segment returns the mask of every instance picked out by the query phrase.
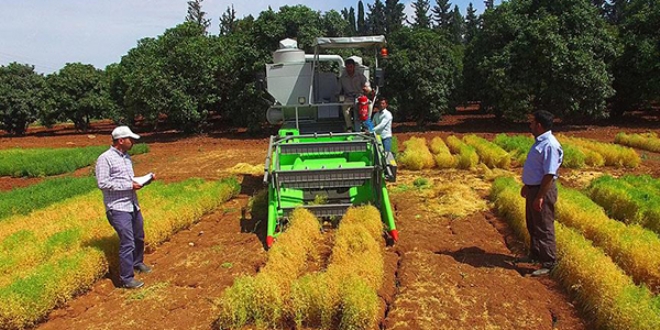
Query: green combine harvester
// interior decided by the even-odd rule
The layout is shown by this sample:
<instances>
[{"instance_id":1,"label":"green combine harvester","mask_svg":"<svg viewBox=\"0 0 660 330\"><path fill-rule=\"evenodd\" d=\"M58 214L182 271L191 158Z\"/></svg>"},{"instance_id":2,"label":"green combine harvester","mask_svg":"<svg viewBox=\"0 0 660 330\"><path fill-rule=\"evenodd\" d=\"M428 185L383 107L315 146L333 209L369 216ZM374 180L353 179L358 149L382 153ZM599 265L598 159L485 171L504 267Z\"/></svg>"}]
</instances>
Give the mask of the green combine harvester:
<instances>
[{"instance_id":1,"label":"green combine harvester","mask_svg":"<svg viewBox=\"0 0 660 330\"><path fill-rule=\"evenodd\" d=\"M266 87L273 100L273 104L266 114L269 123L281 125L278 136L271 136L265 164L264 184L268 186L268 224L266 245L271 248L276 236L283 231L290 214L295 208L302 207L307 209L319 218L338 219L353 205L371 204L378 207L389 234L395 242L399 239L386 187L386 181L396 181L396 163L392 154L384 151L379 137L373 133L346 132L342 108L356 105L356 100L339 97L339 76L344 70L344 61L339 55L319 55L321 49L344 48L374 48L375 55L375 85L373 103L383 82L382 70L378 68L378 52L386 42L382 35L345 38L316 38L314 55L305 54L294 40L286 39L280 42L280 48L274 52L274 63L266 66ZM370 68L362 65L362 59L354 56L356 64L356 74L363 74L369 79Z\"/></svg>"}]
</instances>

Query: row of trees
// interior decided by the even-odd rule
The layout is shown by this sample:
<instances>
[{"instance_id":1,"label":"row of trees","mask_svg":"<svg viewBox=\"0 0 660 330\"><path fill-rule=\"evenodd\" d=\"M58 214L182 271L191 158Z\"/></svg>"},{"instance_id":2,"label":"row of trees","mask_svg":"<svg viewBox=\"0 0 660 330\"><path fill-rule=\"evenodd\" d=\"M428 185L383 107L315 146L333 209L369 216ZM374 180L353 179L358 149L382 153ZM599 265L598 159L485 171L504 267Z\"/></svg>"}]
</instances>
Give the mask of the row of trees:
<instances>
[{"instance_id":1,"label":"row of trees","mask_svg":"<svg viewBox=\"0 0 660 330\"><path fill-rule=\"evenodd\" d=\"M464 16L447 0L417 0L412 2L413 17L405 17L403 4L397 0L376 0L365 8L361 0L353 7L321 13L304 6L283 6L277 12L269 8L256 18L249 16L237 20L237 14L231 6L219 18L219 35L210 35L208 30L213 22L203 10L202 0L188 2L188 15L183 23L166 31L160 37L143 39L119 61L102 70L80 63L69 63L58 72L46 76L36 73L31 65L14 63L0 67L0 128L15 134L23 134L30 123L38 121L46 125L65 120L72 121L78 129L85 130L93 118L108 118L131 124L137 119L154 126L164 122L186 131L202 131L212 118L232 125L256 128L261 125L268 105L263 91L255 85L255 75L264 70L280 40L287 37L297 38L300 47L310 52L312 41L319 36L386 35L391 56L383 62L388 77L383 92L395 107L397 120L435 121L462 103L479 100L483 109L508 119L520 119L533 110L547 110L566 118L598 118L648 106L659 99L660 91L660 5L657 0L510 0L496 7L488 0L486 12L478 17L471 3Z\"/></svg>"}]
</instances>

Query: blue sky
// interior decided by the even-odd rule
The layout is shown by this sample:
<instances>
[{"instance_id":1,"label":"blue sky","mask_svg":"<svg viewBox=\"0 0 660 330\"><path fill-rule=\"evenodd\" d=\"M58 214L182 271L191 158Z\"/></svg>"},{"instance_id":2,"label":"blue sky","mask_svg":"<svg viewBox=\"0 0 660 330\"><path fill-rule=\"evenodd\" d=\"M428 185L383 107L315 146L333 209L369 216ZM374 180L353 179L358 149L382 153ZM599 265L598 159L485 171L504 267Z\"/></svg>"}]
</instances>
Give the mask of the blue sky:
<instances>
[{"instance_id":1,"label":"blue sky","mask_svg":"<svg viewBox=\"0 0 660 330\"><path fill-rule=\"evenodd\" d=\"M146 37L155 37L184 20L187 9L187 0L110 0L0 0L0 65L16 62L34 65L37 72L50 73L59 70L68 62L80 62L102 68L109 64L118 62L127 51L136 46L137 40ZM259 13L270 6L275 10L284 5L301 4L322 12L334 9L338 11L345 7L357 7L358 0L322 1L299 1L295 3L284 0L260 0L238 1L203 0L203 9L212 20L210 33L218 34L218 19L227 8L233 4L239 18L251 14L257 17ZM455 0L451 3L458 5L463 15L470 1L479 13L483 11L483 1ZM411 0L403 0L408 15L412 15ZM365 5L373 4L373 0L364 0ZM435 5L435 1L431 1L431 6Z\"/></svg>"}]
</instances>

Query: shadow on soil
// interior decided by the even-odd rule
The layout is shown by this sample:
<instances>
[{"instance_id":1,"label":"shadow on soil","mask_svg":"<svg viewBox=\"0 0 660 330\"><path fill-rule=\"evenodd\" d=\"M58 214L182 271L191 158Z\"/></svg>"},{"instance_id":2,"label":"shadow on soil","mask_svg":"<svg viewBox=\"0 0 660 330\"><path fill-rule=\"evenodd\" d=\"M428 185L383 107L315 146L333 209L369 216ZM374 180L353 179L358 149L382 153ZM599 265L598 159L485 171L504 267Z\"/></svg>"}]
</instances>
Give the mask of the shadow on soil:
<instances>
[{"instance_id":1,"label":"shadow on soil","mask_svg":"<svg viewBox=\"0 0 660 330\"><path fill-rule=\"evenodd\" d=\"M463 248L453 252L447 251L436 251L435 254L442 255L448 255L455 259L457 262L470 265L476 268L501 268L514 270L524 276L532 272L534 269L529 268L522 264L518 265L514 264L514 260L513 256L496 253L489 253L478 247L471 247L467 248Z\"/></svg>"},{"instance_id":2,"label":"shadow on soil","mask_svg":"<svg viewBox=\"0 0 660 330\"><path fill-rule=\"evenodd\" d=\"M262 244L265 250L267 248L266 241L268 216L267 201L268 197L263 184L263 176L244 175L242 181L240 194L250 196L250 203L241 209L240 229L242 233L251 233L255 234Z\"/></svg>"}]
</instances>

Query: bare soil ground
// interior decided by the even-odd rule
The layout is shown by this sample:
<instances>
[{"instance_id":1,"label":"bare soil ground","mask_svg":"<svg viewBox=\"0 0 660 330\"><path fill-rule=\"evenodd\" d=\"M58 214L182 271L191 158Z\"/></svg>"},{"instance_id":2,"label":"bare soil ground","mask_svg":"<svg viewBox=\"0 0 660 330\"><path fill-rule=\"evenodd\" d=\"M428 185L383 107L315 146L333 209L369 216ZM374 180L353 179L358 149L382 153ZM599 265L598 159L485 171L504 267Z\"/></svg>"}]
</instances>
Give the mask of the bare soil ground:
<instances>
[{"instance_id":1,"label":"bare soil ground","mask_svg":"<svg viewBox=\"0 0 660 330\"><path fill-rule=\"evenodd\" d=\"M428 206L429 200L418 194L398 189L396 184L390 188L401 240L386 249L386 281L379 293L382 299L382 317L378 327L382 329L590 329L590 322L582 318L578 309L554 279L528 277L535 268L512 265L511 260L524 251L505 223L487 208L464 217L440 216ZM113 283L116 270L100 280L88 291L50 313L37 328L44 329L210 329L217 313L212 302L241 274L254 275L266 260L260 225L241 214L250 196L261 187L259 176L243 175L241 195L214 212L205 216L188 229L180 232L146 256L146 262L154 266L154 273L139 276L147 283L145 288L133 291L116 289ZM177 181L192 177L215 179L230 175L227 169L239 163L262 164L267 148L266 134L251 138L245 132L224 132L199 136L186 136L173 132L143 133L143 140L150 145L151 153L134 157L136 175L154 171L160 180ZM524 133L526 125L500 125L490 116L471 113L460 113L445 117L439 124L429 126L423 133L413 124L400 124L394 129L400 143L412 136L445 136L451 134L475 133L487 137L502 132ZM110 123L101 122L90 133L78 134L69 128L41 129L19 138L0 136L0 149L15 147L62 147L109 144ZM558 126L556 130L568 134L611 142L618 131L635 132L657 131L660 126L656 114L602 126ZM647 173L660 176L659 155L647 152L643 165L633 171L609 168L601 171L619 173ZM40 179L0 178L0 190L34 184ZM430 171L423 176L440 179L450 177L476 176L468 171ZM571 186L581 186L581 172L566 171L562 182ZM412 180L421 174L401 170L401 181ZM486 183L472 187L481 198L485 198L487 187ZM89 173L89 169L81 169L78 173Z\"/></svg>"}]
</instances>

